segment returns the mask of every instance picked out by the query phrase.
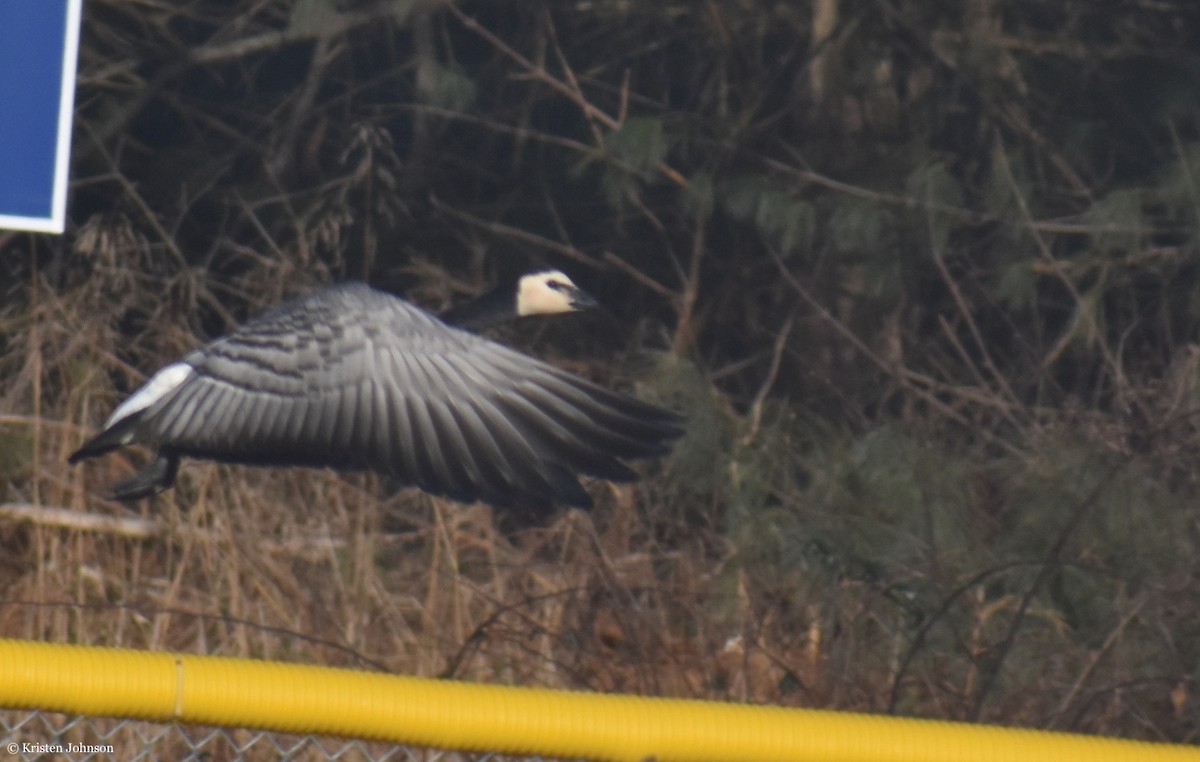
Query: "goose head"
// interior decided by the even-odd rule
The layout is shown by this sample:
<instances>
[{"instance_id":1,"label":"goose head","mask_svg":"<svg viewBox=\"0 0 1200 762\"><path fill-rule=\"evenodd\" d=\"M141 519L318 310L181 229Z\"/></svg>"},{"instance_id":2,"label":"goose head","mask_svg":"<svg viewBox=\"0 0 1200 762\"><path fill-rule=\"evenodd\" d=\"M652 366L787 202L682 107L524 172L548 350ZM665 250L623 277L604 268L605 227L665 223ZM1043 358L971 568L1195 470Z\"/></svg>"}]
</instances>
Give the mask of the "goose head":
<instances>
[{"instance_id":1,"label":"goose head","mask_svg":"<svg viewBox=\"0 0 1200 762\"><path fill-rule=\"evenodd\" d=\"M525 274L518 280L515 301L515 314L519 316L554 314L584 310L596 306L595 299L578 287L562 271L550 270Z\"/></svg>"},{"instance_id":2,"label":"goose head","mask_svg":"<svg viewBox=\"0 0 1200 762\"><path fill-rule=\"evenodd\" d=\"M597 302L588 294L574 284L568 276L556 269L527 273L514 282L509 282L477 298L460 304L441 314L441 320L453 326L472 331L483 330L525 316L558 314L583 310L596 306Z\"/></svg>"}]
</instances>

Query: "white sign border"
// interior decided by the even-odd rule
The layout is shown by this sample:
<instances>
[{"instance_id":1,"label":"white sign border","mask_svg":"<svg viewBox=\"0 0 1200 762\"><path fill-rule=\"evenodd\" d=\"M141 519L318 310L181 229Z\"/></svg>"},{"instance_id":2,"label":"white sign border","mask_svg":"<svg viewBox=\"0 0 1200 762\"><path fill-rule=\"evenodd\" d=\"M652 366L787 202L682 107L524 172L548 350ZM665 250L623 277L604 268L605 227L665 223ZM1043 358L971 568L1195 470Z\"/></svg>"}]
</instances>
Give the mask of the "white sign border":
<instances>
[{"instance_id":1,"label":"white sign border","mask_svg":"<svg viewBox=\"0 0 1200 762\"><path fill-rule=\"evenodd\" d=\"M82 0L66 0L67 4L62 67L62 83L59 102L58 127L50 217L36 217L0 214L0 228L60 234L65 230L67 195L73 118Z\"/></svg>"}]
</instances>

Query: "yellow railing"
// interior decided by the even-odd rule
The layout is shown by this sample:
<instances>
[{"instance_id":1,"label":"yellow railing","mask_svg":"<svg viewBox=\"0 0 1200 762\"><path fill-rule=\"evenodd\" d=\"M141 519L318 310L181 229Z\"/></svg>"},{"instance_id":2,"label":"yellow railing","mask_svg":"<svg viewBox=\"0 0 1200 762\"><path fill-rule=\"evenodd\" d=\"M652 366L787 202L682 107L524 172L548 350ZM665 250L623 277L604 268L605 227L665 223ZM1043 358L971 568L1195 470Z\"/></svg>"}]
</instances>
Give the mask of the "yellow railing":
<instances>
[{"instance_id":1,"label":"yellow railing","mask_svg":"<svg viewBox=\"0 0 1200 762\"><path fill-rule=\"evenodd\" d=\"M1200 748L968 724L690 700L665 699L485 685L252 660L43 643L0 639L0 707L39 709L73 714L120 717L373 739L437 748L632 762L645 759L668 760L880 762L968 762L972 760L1047 760L1091 762L1200 760Z\"/></svg>"}]
</instances>

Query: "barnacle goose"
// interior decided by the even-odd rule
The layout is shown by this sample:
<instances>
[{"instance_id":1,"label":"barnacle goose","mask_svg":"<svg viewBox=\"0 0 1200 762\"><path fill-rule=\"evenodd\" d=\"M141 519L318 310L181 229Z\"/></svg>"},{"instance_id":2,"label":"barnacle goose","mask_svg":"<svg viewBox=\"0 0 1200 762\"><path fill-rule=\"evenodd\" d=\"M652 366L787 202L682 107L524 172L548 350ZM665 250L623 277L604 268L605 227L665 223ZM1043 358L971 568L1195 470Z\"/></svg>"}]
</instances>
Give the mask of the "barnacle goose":
<instances>
[{"instance_id":1,"label":"barnacle goose","mask_svg":"<svg viewBox=\"0 0 1200 762\"><path fill-rule=\"evenodd\" d=\"M577 479L580 473L622 482L637 476L620 460L664 454L682 430L678 414L623 395L467 331L519 315L579 310L595 303L563 274L554 270L522 276L514 293L491 295L437 317L397 297L357 282L330 286L272 308L231 333L162 368L114 410L101 431L70 456L71 464L137 442L157 449L157 456L145 469L115 484L112 496L126 501L148 497L173 485L181 456L252 465L371 469L434 494L465 502L479 501L538 512L554 504L588 507L592 501Z\"/></svg>"}]
</instances>

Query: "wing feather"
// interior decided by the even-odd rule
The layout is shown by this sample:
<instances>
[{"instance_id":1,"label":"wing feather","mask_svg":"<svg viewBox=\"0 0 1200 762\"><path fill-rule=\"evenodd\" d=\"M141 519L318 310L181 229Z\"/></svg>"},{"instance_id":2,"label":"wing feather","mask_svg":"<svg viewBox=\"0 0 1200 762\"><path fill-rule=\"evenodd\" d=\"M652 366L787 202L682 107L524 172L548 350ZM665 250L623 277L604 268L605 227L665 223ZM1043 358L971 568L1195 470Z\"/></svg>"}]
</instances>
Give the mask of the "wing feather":
<instances>
[{"instance_id":1,"label":"wing feather","mask_svg":"<svg viewBox=\"0 0 1200 762\"><path fill-rule=\"evenodd\" d=\"M165 410L162 427L167 437L175 437L186 431L188 427L194 425L194 417L192 413L196 399L204 390L204 386L186 382L178 390L174 392L175 402Z\"/></svg>"},{"instance_id":2,"label":"wing feather","mask_svg":"<svg viewBox=\"0 0 1200 762\"><path fill-rule=\"evenodd\" d=\"M312 418L308 397L299 396L291 399L292 408L286 419L286 424L281 436L287 441L293 442L303 446L307 445L308 441L304 433Z\"/></svg>"},{"instance_id":3,"label":"wing feather","mask_svg":"<svg viewBox=\"0 0 1200 762\"><path fill-rule=\"evenodd\" d=\"M373 420L370 427L369 462L372 468L386 472L392 468L391 464L397 460L399 453L395 451L394 423L391 419L390 409L387 396L379 379L374 378L366 380L372 390L370 395L372 402L371 413Z\"/></svg>"},{"instance_id":4,"label":"wing feather","mask_svg":"<svg viewBox=\"0 0 1200 762\"><path fill-rule=\"evenodd\" d=\"M275 411L280 399L277 395L259 392L252 394L248 415L249 419L248 426L251 433L247 438L246 444L257 447L270 442L270 427L275 415Z\"/></svg>"},{"instance_id":5,"label":"wing feather","mask_svg":"<svg viewBox=\"0 0 1200 762\"><path fill-rule=\"evenodd\" d=\"M616 481L626 481L634 478L635 474L612 456L610 451L598 445L592 437L570 429L553 416L521 395L514 395L504 401L511 420L523 421L526 431L535 432L539 439L539 450L545 458L555 463L570 464L591 475Z\"/></svg>"},{"instance_id":6,"label":"wing feather","mask_svg":"<svg viewBox=\"0 0 1200 762\"><path fill-rule=\"evenodd\" d=\"M342 388L338 397L337 413L334 419L335 423L335 434L333 438L333 449L339 453L350 453L354 437L354 431L355 423L358 413L360 387L358 383L351 381Z\"/></svg>"},{"instance_id":7,"label":"wing feather","mask_svg":"<svg viewBox=\"0 0 1200 762\"><path fill-rule=\"evenodd\" d=\"M393 423L392 430L388 433L394 442L393 449L399 456L391 459L385 470L400 479L412 483L421 483L422 469L417 456L418 444L415 439L415 424L409 411L409 401L404 389L396 384L403 378L403 365L399 355L393 354L390 359L392 373L382 381L382 389Z\"/></svg>"},{"instance_id":8,"label":"wing feather","mask_svg":"<svg viewBox=\"0 0 1200 762\"><path fill-rule=\"evenodd\" d=\"M237 410L242 399L240 395L232 395L214 380L196 376L191 383L210 387L210 417L204 431L193 430L173 432L162 431L162 435L165 440L178 442L227 439L231 441L237 441L229 434L237 419Z\"/></svg>"}]
</instances>

